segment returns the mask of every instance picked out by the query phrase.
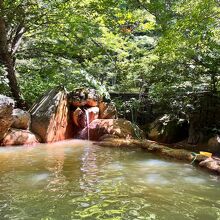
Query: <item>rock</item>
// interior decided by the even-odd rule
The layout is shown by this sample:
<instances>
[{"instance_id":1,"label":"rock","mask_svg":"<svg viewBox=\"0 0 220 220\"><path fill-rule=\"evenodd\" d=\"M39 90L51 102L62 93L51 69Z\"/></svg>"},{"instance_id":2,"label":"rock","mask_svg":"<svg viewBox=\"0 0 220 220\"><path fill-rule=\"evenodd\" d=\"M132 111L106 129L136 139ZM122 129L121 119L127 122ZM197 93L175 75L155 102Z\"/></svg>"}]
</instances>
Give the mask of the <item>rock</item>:
<instances>
[{"instance_id":1,"label":"rock","mask_svg":"<svg viewBox=\"0 0 220 220\"><path fill-rule=\"evenodd\" d=\"M108 103L104 102L100 102L98 106L100 111L99 116L100 119L116 119L117 117L117 110L115 104L112 102Z\"/></svg>"},{"instance_id":2,"label":"rock","mask_svg":"<svg viewBox=\"0 0 220 220\"><path fill-rule=\"evenodd\" d=\"M174 143L184 139L187 137L188 125L187 121L183 119L178 119L169 115L165 115L162 117L157 118L154 122L150 124L150 128L148 134L149 139L159 142L166 143Z\"/></svg>"},{"instance_id":3,"label":"rock","mask_svg":"<svg viewBox=\"0 0 220 220\"><path fill-rule=\"evenodd\" d=\"M102 99L103 98L99 95L98 94L95 89L90 89L80 88L75 90L70 93L69 92L68 98L71 105L75 107L80 107L85 106L94 107L98 105L98 101Z\"/></svg>"},{"instance_id":4,"label":"rock","mask_svg":"<svg viewBox=\"0 0 220 220\"><path fill-rule=\"evenodd\" d=\"M89 128L84 128L80 133L80 138L85 139L87 139L88 135L88 129L89 131L89 138L90 140L94 140L96 141L101 140L104 135L114 135L115 137L122 138L130 139L133 138L144 138L143 130L142 132L137 126L133 124L129 121L122 119L96 119L90 123Z\"/></svg>"},{"instance_id":5,"label":"rock","mask_svg":"<svg viewBox=\"0 0 220 220\"><path fill-rule=\"evenodd\" d=\"M218 160L212 158L208 158L205 160L200 162L199 165L201 167L203 167L212 172L214 172L218 174L220 174L220 162L219 158Z\"/></svg>"},{"instance_id":6,"label":"rock","mask_svg":"<svg viewBox=\"0 0 220 220\"><path fill-rule=\"evenodd\" d=\"M36 144L40 142L40 140L36 135L31 132L27 130L14 129L10 129L9 131L4 138L2 142L3 147L4 146L19 145L31 145Z\"/></svg>"},{"instance_id":7,"label":"rock","mask_svg":"<svg viewBox=\"0 0 220 220\"><path fill-rule=\"evenodd\" d=\"M12 113L14 106L14 102L11 98L1 95L0 96L0 141L1 141L9 129L13 121Z\"/></svg>"},{"instance_id":8,"label":"rock","mask_svg":"<svg viewBox=\"0 0 220 220\"><path fill-rule=\"evenodd\" d=\"M216 135L216 136L209 139L208 142L208 150L213 153L220 153L220 136L218 135Z\"/></svg>"},{"instance_id":9,"label":"rock","mask_svg":"<svg viewBox=\"0 0 220 220\"><path fill-rule=\"evenodd\" d=\"M98 105L98 101L88 98L86 102L86 105L92 107L94 107Z\"/></svg>"},{"instance_id":10,"label":"rock","mask_svg":"<svg viewBox=\"0 0 220 220\"><path fill-rule=\"evenodd\" d=\"M99 142L93 144L105 147L117 147L124 148L122 147L131 148L141 148L148 151L149 152L157 154L167 158L171 158L180 160L185 161L192 162L194 158L192 154L192 152L182 149L173 149L164 145L156 143L153 141L147 140L127 139L123 139L112 137L105 138ZM204 160L204 157L200 158L198 155L195 160L198 161ZM206 156L205 159L207 158Z\"/></svg>"},{"instance_id":11,"label":"rock","mask_svg":"<svg viewBox=\"0 0 220 220\"><path fill-rule=\"evenodd\" d=\"M73 124L71 120L66 90L62 88L55 88L46 93L40 100L38 100L30 110L31 118L31 131L36 134L39 135L43 142L49 143L62 140L68 139L73 137L74 131L72 125Z\"/></svg>"},{"instance_id":12,"label":"rock","mask_svg":"<svg viewBox=\"0 0 220 220\"><path fill-rule=\"evenodd\" d=\"M97 107L93 107L86 109L82 110L78 107L73 113L72 116L74 124L78 127L83 128L87 127L87 124L92 122L93 120L98 119L99 115L99 108Z\"/></svg>"},{"instance_id":13,"label":"rock","mask_svg":"<svg viewBox=\"0 0 220 220\"><path fill-rule=\"evenodd\" d=\"M118 139L118 136L113 134L106 134L102 136L99 138L99 141L103 141L112 140Z\"/></svg>"},{"instance_id":14,"label":"rock","mask_svg":"<svg viewBox=\"0 0 220 220\"><path fill-rule=\"evenodd\" d=\"M195 130L195 128L194 127L190 125L189 132L188 143L188 144L195 145L200 144L205 141L203 140L205 139L204 136L203 132L199 131L200 130Z\"/></svg>"},{"instance_id":15,"label":"rock","mask_svg":"<svg viewBox=\"0 0 220 220\"><path fill-rule=\"evenodd\" d=\"M30 121L30 113L27 113L29 112L16 108L18 109L14 109L12 114L13 118L13 122L12 126L13 128L22 129L27 129L29 127Z\"/></svg>"},{"instance_id":16,"label":"rock","mask_svg":"<svg viewBox=\"0 0 220 220\"><path fill-rule=\"evenodd\" d=\"M84 114L82 109L78 107L72 114L73 123L78 127L81 127L82 126L83 129L85 127L83 123L83 125L81 125L81 120L82 116L84 119ZM85 120L86 119L82 120L85 121Z\"/></svg>"},{"instance_id":17,"label":"rock","mask_svg":"<svg viewBox=\"0 0 220 220\"><path fill-rule=\"evenodd\" d=\"M81 126L80 125L82 124L81 121L82 116L84 119L84 114L83 110L78 107L77 108L72 114L72 118L74 123L77 127L81 127ZM84 126L82 127L83 128L86 126Z\"/></svg>"}]
</instances>

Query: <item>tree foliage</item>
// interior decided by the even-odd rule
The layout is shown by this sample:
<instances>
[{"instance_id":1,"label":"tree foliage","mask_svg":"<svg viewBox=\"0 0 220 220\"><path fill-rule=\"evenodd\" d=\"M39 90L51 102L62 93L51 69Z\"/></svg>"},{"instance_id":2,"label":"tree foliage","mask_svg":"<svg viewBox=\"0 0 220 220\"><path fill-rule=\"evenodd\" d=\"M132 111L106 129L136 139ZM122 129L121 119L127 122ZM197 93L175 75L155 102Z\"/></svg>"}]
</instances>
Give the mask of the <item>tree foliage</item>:
<instances>
[{"instance_id":1,"label":"tree foliage","mask_svg":"<svg viewBox=\"0 0 220 220\"><path fill-rule=\"evenodd\" d=\"M50 88L61 84L70 89L83 86L92 86L104 92L108 90L117 91L131 91L140 92L142 87L148 85L150 97L154 100L179 106L181 102L178 95L207 90L213 92L219 90L220 37L219 28L220 12L218 0L157 0L153 1L137 0L101 0L89 0L73 1L59 0L53 1L39 0L3 0L4 5L1 9L1 15L5 21L7 29L8 49L10 54L13 58L16 71L16 78L25 100L31 103L42 93ZM7 87L7 69L2 61L1 76L1 92L11 92Z\"/></svg>"}]
</instances>

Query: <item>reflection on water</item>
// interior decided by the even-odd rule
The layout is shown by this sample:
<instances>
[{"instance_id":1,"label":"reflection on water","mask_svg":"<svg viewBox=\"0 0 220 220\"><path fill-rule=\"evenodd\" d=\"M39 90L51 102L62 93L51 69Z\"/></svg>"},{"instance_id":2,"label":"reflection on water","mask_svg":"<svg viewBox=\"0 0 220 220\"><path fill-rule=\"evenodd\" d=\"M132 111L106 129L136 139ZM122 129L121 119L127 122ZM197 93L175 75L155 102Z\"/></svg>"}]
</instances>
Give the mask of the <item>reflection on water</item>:
<instances>
[{"instance_id":1,"label":"reflection on water","mask_svg":"<svg viewBox=\"0 0 220 220\"><path fill-rule=\"evenodd\" d=\"M139 219L165 219L169 220L196 219L200 220L220 219L220 191L218 178L196 169L188 164L166 161L140 150L136 151L133 150L104 148L93 146L87 141L71 141L49 145L43 145L33 148L0 148L0 219L27 220L41 220L98 219L102 220Z\"/></svg>"}]
</instances>

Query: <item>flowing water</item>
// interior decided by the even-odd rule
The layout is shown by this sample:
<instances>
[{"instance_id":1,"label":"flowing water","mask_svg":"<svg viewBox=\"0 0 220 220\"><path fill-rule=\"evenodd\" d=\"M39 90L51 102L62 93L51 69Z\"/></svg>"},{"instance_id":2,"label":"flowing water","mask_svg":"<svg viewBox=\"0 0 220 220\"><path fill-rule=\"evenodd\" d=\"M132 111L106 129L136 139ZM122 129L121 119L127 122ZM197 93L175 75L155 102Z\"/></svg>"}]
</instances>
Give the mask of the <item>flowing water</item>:
<instances>
[{"instance_id":1,"label":"flowing water","mask_svg":"<svg viewBox=\"0 0 220 220\"><path fill-rule=\"evenodd\" d=\"M197 169L188 164L173 162L157 157L141 150L101 148L97 146L92 146L88 141L71 141L49 145L43 145L32 148L0 148L0 220L8 219L19 220L69 220L73 219L128 220L142 219L147 220L161 219L174 220L194 219L203 220L220 219L220 192L219 181L217 177Z\"/></svg>"},{"instance_id":2,"label":"flowing water","mask_svg":"<svg viewBox=\"0 0 220 220\"><path fill-rule=\"evenodd\" d=\"M88 111L86 109L85 111L86 119L87 133L88 133L87 140L90 140L90 131L89 133L90 129L89 131L90 116Z\"/></svg>"}]
</instances>

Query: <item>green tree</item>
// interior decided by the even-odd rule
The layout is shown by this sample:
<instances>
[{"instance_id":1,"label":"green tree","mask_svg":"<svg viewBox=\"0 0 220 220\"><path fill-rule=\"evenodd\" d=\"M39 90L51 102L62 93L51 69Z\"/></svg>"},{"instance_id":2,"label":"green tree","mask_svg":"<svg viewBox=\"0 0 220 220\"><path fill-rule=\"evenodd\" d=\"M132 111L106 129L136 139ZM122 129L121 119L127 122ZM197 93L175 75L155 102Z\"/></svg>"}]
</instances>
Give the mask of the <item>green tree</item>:
<instances>
[{"instance_id":1,"label":"green tree","mask_svg":"<svg viewBox=\"0 0 220 220\"><path fill-rule=\"evenodd\" d=\"M178 90L178 86L183 89L194 91L201 91L208 90L213 92L217 91L219 77L220 49L220 33L219 29L220 11L218 1L212 0L198 0L196 1L180 1L172 6L178 19L173 19L172 25L169 26L159 40L155 53L158 57L158 62L156 63L154 71L158 73L163 78L163 82L168 86L169 85Z\"/></svg>"},{"instance_id":2,"label":"green tree","mask_svg":"<svg viewBox=\"0 0 220 220\"><path fill-rule=\"evenodd\" d=\"M16 54L21 42L24 35L26 31L30 30L32 23L36 25L41 13L41 10L39 10L39 4L35 0L28 1L24 1L18 0L14 1L8 0L0 0L0 60L1 64L5 69L7 73L6 76L7 77L11 93L17 102L17 106L23 107L26 105L22 97L16 76L15 66L16 60Z\"/></svg>"},{"instance_id":3,"label":"green tree","mask_svg":"<svg viewBox=\"0 0 220 220\"><path fill-rule=\"evenodd\" d=\"M158 0L154 1L134 0L109 0L99 1L95 0L67 1L63 0L49 1L45 0L41 1L33 0L29 1L19 0L14 1L6 0L1 0L1 19L0 44L1 49L0 60L3 65L2 72L6 72L7 79L12 93L18 103L22 103L21 92L27 102L32 102L38 95L51 87L62 84L70 89L81 86L93 86L99 88L105 87L109 90L120 91L140 91L146 83L150 88L150 93L153 98L158 101L163 99L169 101L169 98L180 92L190 92L207 89L214 92L218 89L219 71L219 3L215 0L198 0L194 1L172 0ZM4 80L4 87L7 82Z\"/></svg>"}]
</instances>

